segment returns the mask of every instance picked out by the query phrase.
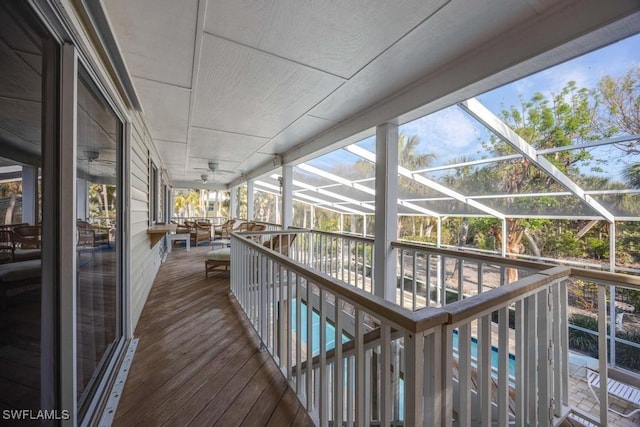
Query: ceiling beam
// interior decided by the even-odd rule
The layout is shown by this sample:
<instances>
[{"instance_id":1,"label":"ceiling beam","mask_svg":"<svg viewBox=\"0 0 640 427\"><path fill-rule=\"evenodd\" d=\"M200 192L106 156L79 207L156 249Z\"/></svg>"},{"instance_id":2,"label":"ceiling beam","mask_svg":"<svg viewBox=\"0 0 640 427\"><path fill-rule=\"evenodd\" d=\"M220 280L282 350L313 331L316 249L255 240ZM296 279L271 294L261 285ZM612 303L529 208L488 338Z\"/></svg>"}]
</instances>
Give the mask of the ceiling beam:
<instances>
[{"instance_id":1,"label":"ceiling beam","mask_svg":"<svg viewBox=\"0 0 640 427\"><path fill-rule=\"evenodd\" d=\"M296 166L301 169L324 178L346 186L351 187L368 194L375 196L375 190L353 181L351 181L337 175L324 171L320 169L304 163L300 164ZM410 202L399 199L397 200L400 205L419 213L426 215L437 217L441 216L441 214L431 210L421 207Z\"/></svg>"},{"instance_id":2,"label":"ceiling beam","mask_svg":"<svg viewBox=\"0 0 640 427\"><path fill-rule=\"evenodd\" d=\"M335 203L331 202L302 193L293 192L294 200L303 203L310 203L299 199L305 199L316 204L316 205L321 207L328 206L332 207L333 209L326 208L340 213L349 213L362 215L366 215L366 213ZM280 187L258 180L253 183L263 188L256 188L256 190L266 192L272 194L279 195Z\"/></svg>"},{"instance_id":3,"label":"ceiling beam","mask_svg":"<svg viewBox=\"0 0 640 427\"><path fill-rule=\"evenodd\" d=\"M568 190L588 206L600 214L611 223L615 221L615 216L593 198L585 193L585 191L566 175L550 162L532 146L476 99L472 98L459 104L460 107L472 116L502 140L511 146L547 174L552 177L555 181Z\"/></svg>"},{"instance_id":4,"label":"ceiling beam","mask_svg":"<svg viewBox=\"0 0 640 427\"><path fill-rule=\"evenodd\" d=\"M498 211L461 194L430 179L409 170L400 166L398 168L398 174L414 181L453 198L454 199L473 207L483 212L501 219L505 218L504 214ZM348 151L368 161L375 163L375 154L365 149L355 145L344 148Z\"/></svg>"}]
</instances>

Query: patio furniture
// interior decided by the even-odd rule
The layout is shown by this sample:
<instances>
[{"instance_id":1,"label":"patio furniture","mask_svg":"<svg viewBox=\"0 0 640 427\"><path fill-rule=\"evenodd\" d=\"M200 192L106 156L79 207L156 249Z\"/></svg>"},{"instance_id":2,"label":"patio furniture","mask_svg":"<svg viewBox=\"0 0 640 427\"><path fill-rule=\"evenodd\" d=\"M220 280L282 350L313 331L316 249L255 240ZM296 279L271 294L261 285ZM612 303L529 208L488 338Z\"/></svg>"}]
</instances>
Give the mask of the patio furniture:
<instances>
[{"instance_id":1,"label":"patio furniture","mask_svg":"<svg viewBox=\"0 0 640 427\"><path fill-rule=\"evenodd\" d=\"M224 223L220 225L216 226L214 226L214 234L213 236L214 240L216 237L222 237L226 229L227 229L234 226L233 225L237 221L233 219L229 219Z\"/></svg>"},{"instance_id":2,"label":"patio furniture","mask_svg":"<svg viewBox=\"0 0 640 427\"><path fill-rule=\"evenodd\" d=\"M190 251L190 241L191 237L188 232L184 233L180 233L176 232L175 234L167 234L167 252L171 254L173 244L177 241L185 241L186 251Z\"/></svg>"},{"instance_id":3,"label":"patio furniture","mask_svg":"<svg viewBox=\"0 0 640 427\"><path fill-rule=\"evenodd\" d=\"M208 278L208 273L213 271L220 267L224 267L224 270L228 270L230 266L230 246L225 248L219 249L211 251L206 254L205 265L205 277Z\"/></svg>"},{"instance_id":4,"label":"patio furniture","mask_svg":"<svg viewBox=\"0 0 640 427\"><path fill-rule=\"evenodd\" d=\"M205 257L205 277L208 277L208 273L213 271L220 267L224 267L225 270L228 270L230 266L230 247L226 247L221 249L213 250L207 253ZM283 255L288 256L289 248L297 236L296 234L292 234L288 235L277 235L270 240L264 243L263 246L269 249L275 250Z\"/></svg>"},{"instance_id":5,"label":"patio furniture","mask_svg":"<svg viewBox=\"0 0 640 427\"><path fill-rule=\"evenodd\" d=\"M16 246L22 249L39 249L41 246L41 227L39 226L21 225L13 229L13 234L14 242Z\"/></svg>"},{"instance_id":6,"label":"patio furniture","mask_svg":"<svg viewBox=\"0 0 640 427\"><path fill-rule=\"evenodd\" d=\"M186 227L187 227L189 231L190 237L194 242L194 246L198 246L198 244L205 241L208 243L210 240L210 229L197 225L197 223L193 221L189 221L185 220L184 223Z\"/></svg>"},{"instance_id":7,"label":"patio furniture","mask_svg":"<svg viewBox=\"0 0 640 427\"><path fill-rule=\"evenodd\" d=\"M108 228L95 226L86 221L77 218L78 241L78 245L83 246L93 246L95 247L103 244L110 245L109 233L110 229Z\"/></svg>"},{"instance_id":8,"label":"patio furniture","mask_svg":"<svg viewBox=\"0 0 640 427\"><path fill-rule=\"evenodd\" d=\"M277 235L262 245L277 252L285 256L288 256L290 246L291 246L296 238L297 234L284 234L280 235Z\"/></svg>"},{"instance_id":9,"label":"patio furniture","mask_svg":"<svg viewBox=\"0 0 640 427\"><path fill-rule=\"evenodd\" d=\"M28 247L30 242L27 242L26 249L16 245L14 232L8 229L0 230L0 264L4 263L17 262L37 259L41 259L41 249L38 247L30 248Z\"/></svg>"},{"instance_id":10,"label":"patio furniture","mask_svg":"<svg viewBox=\"0 0 640 427\"><path fill-rule=\"evenodd\" d=\"M26 261L14 262L0 265L0 308L4 310L7 305L7 300L11 290L16 294L33 289L38 289L41 278L41 259L35 259Z\"/></svg>"},{"instance_id":11,"label":"patio furniture","mask_svg":"<svg viewBox=\"0 0 640 427\"><path fill-rule=\"evenodd\" d=\"M607 390L609 395L626 402L626 403L637 407L637 408L630 412L625 414L608 407L608 410L623 417L627 418L631 417L640 412L640 389L612 378L607 378ZM598 402L600 401L595 389L600 390L600 377L599 372L586 367L588 385L592 393Z\"/></svg>"}]
</instances>

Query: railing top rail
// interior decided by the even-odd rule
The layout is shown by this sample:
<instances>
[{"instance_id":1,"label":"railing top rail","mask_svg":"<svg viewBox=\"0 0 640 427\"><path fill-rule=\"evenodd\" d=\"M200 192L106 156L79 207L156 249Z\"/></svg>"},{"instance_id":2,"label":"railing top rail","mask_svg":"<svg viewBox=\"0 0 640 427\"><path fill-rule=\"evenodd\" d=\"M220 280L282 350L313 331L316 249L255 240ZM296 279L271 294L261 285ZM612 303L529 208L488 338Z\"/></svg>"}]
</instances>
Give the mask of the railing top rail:
<instances>
[{"instance_id":1,"label":"railing top rail","mask_svg":"<svg viewBox=\"0 0 640 427\"><path fill-rule=\"evenodd\" d=\"M549 269L521 279L508 285L499 287L476 295L470 298L454 302L441 307L449 315L448 324L454 324L469 319L473 319L492 312L513 302L542 287L555 280L568 277L571 273L571 269L564 267L554 267Z\"/></svg>"},{"instance_id":2,"label":"railing top rail","mask_svg":"<svg viewBox=\"0 0 640 427\"><path fill-rule=\"evenodd\" d=\"M391 244L392 247L400 249L407 249L415 251L426 251L437 254L451 257L472 259L491 264L503 265L516 268L517 267L541 271L547 269L554 267L554 265L545 263L529 261L518 259L506 258L499 256L485 254L481 254L476 252L470 251L440 248L411 243L393 241Z\"/></svg>"},{"instance_id":3,"label":"railing top rail","mask_svg":"<svg viewBox=\"0 0 640 427\"><path fill-rule=\"evenodd\" d=\"M374 244L374 239L360 235L356 235L336 232L323 231L319 230L311 229L310 231L315 234L319 234L324 235L348 239L364 243L369 243Z\"/></svg>"},{"instance_id":4,"label":"railing top rail","mask_svg":"<svg viewBox=\"0 0 640 427\"><path fill-rule=\"evenodd\" d=\"M575 268L571 268L571 273L572 277L587 281L597 282L601 284L623 286L630 289L640 290L640 276L595 270Z\"/></svg>"},{"instance_id":5,"label":"railing top rail","mask_svg":"<svg viewBox=\"0 0 640 427\"><path fill-rule=\"evenodd\" d=\"M419 319L414 312L362 290L342 283L320 272L310 269L306 266L265 247L249 239L241 238L253 233L231 233L233 247L233 239L237 239L239 243L249 246L257 252L276 260L280 264L304 277L311 282L339 295L343 299L370 312L375 316L379 316L403 329L413 332L420 332L445 323L449 316L444 311L433 308L422 313ZM295 233L304 230L287 230L288 232Z\"/></svg>"},{"instance_id":6,"label":"railing top rail","mask_svg":"<svg viewBox=\"0 0 640 427\"><path fill-rule=\"evenodd\" d=\"M245 237L250 236L274 235L283 235L298 234L302 233L309 232L309 230L294 230L289 229L285 230L271 230L249 231L244 231L240 232L236 230L232 230L232 235L235 234Z\"/></svg>"}]
</instances>

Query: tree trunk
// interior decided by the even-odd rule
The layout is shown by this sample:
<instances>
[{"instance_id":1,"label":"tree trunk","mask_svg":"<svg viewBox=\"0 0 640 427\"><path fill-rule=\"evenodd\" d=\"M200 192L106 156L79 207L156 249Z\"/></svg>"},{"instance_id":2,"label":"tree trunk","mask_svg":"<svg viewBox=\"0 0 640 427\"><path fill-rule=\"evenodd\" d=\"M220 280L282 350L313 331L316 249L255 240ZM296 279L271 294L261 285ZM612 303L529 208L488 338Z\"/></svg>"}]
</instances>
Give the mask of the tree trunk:
<instances>
[{"instance_id":1,"label":"tree trunk","mask_svg":"<svg viewBox=\"0 0 640 427\"><path fill-rule=\"evenodd\" d=\"M527 240L529 243L536 257L541 257L541 252L535 240L531 235L528 229L524 228L524 235Z\"/></svg>"},{"instance_id":2,"label":"tree trunk","mask_svg":"<svg viewBox=\"0 0 640 427\"><path fill-rule=\"evenodd\" d=\"M101 187L101 192L103 207L103 212L104 217L109 217L109 208L108 199L107 186L103 183Z\"/></svg>"},{"instance_id":3,"label":"tree trunk","mask_svg":"<svg viewBox=\"0 0 640 427\"><path fill-rule=\"evenodd\" d=\"M12 224L13 220L13 213L16 202L16 198L17 196L15 191L14 191L12 192L11 193L11 198L5 214L5 219L4 224Z\"/></svg>"}]
</instances>

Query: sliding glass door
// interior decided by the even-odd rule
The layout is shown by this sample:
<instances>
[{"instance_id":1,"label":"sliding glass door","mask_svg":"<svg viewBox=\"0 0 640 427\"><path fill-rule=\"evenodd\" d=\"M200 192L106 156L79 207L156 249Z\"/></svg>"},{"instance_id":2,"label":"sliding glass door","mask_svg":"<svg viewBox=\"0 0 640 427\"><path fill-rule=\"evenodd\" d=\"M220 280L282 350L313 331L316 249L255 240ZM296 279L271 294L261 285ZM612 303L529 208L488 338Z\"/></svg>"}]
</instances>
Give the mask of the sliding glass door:
<instances>
[{"instance_id":1,"label":"sliding glass door","mask_svg":"<svg viewBox=\"0 0 640 427\"><path fill-rule=\"evenodd\" d=\"M76 208L76 257L77 279L76 297L77 375L78 408L81 414L92 410L96 394L102 391L102 381L110 372L115 354L123 339L122 312L122 170L122 152L123 124L85 71L81 68L77 85Z\"/></svg>"},{"instance_id":2,"label":"sliding glass door","mask_svg":"<svg viewBox=\"0 0 640 427\"><path fill-rule=\"evenodd\" d=\"M26 2L0 2L0 129L0 414L8 425L19 421L23 425L37 424L30 418L42 410L54 410L57 405L56 293L57 285L51 268L43 268L55 252L55 242L42 237L49 235L54 227L51 222L43 222L43 213L56 208L48 196L57 184L44 178L52 163L45 163L43 153L56 144L47 131L56 123L44 112L57 103L56 92L57 47L32 11L26 6ZM51 425L38 420L37 425ZM20 414L16 410L27 410Z\"/></svg>"}]
</instances>

